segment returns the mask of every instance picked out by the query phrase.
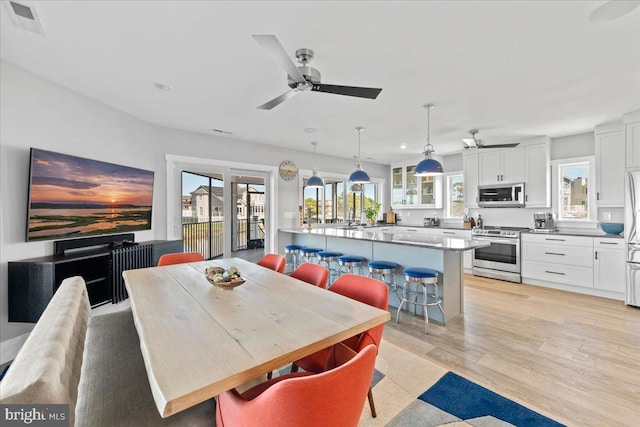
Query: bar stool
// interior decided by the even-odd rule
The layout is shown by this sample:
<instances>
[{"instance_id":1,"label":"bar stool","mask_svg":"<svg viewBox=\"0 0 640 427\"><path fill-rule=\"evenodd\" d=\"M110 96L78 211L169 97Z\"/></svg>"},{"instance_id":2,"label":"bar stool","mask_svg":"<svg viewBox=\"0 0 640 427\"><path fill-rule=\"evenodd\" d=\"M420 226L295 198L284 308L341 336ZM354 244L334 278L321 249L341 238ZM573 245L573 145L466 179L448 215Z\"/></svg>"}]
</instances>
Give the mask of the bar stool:
<instances>
[{"instance_id":1,"label":"bar stool","mask_svg":"<svg viewBox=\"0 0 640 427\"><path fill-rule=\"evenodd\" d=\"M292 245L286 245L285 248L285 257L286 259L288 254L290 259L291 259L290 263L288 260L287 265L291 266L291 271L295 270L298 266L299 265L298 261L299 251L302 247L301 245L290 244Z\"/></svg>"},{"instance_id":2,"label":"bar stool","mask_svg":"<svg viewBox=\"0 0 640 427\"><path fill-rule=\"evenodd\" d=\"M339 265L338 272L339 274L348 273L355 274L354 270L357 266L359 275L361 272L361 268L363 261L364 263L364 258L360 256L348 255L343 255L338 258Z\"/></svg>"},{"instance_id":3,"label":"bar stool","mask_svg":"<svg viewBox=\"0 0 640 427\"><path fill-rule=\"evenodd\" d=\"M329 271L329 279L328 283L329 285L333 283L332 276L337 277L339 272L338 258L343 254L339 252L329 251L321 251L316 254L318 258L317 264L325 266ZM332 262L334 265L332 266Z\"/></svg>"},{"instance_id":4,"label":"bar stool","mask_svg":"<svg viewBox=\"0 0 640 427\"><path fill-rule=\"evenodd\" d=\"M438 294L438 285L437 281L438 275L438 271L426 268L407 268L404 270L405 282L403 286L402 298L397 311L396 319L396 323L399 323L400 313L405 302L414 305L414 313L418 305L424 307L425 321L425 333L428 334L428 306L437 305L443 316L443 325L444 323L444 313L442 305L442 299ZM433 293L429 293L427 289L427 285L431 285L435 288ZM422 301L418 302L419 296L422 296ZM418 290L418 286L422 286L422 291ZM410 289L413 284L414 290ZM413 301L409 298L413 297Z\"/></svg>"},{"instance_id":5,"label":"bar stool","mask_svg":"<svg viewBox=\"0 0 640 427\"><path fill-rule=\"evenodd\" d=\"M312 259L313 257L317 262L318 256L317 258L317 253L322 251L322 249L310 247L302 247L299 249L300 255L299 263L306 262L313 262Z\"/></svg>"},{"instance_id":6,"label":"bar stool","mask_svg":"<svg viewBox=\"0 0 640 427\"><path fill-rule=\"evenodd\" d=\"M397 267L397 263L386 261L371 261L368 263L369 271L368 277L377 278L388 285L389 289L398 295L398 288L396 280L395 271ZM385 276L390 276L391 281L387 281Z\"/></svg>"}]
</instances>

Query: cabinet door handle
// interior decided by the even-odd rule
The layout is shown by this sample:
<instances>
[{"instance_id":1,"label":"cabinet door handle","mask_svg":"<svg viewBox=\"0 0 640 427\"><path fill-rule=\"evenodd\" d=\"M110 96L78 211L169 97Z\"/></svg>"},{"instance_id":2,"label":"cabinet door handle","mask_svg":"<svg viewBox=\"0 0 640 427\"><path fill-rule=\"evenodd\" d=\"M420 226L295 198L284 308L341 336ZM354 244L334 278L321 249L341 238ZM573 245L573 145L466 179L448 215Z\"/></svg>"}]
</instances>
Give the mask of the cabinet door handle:
<instances>
[{"instance_id":1,"label":"cabinet door handle","mask_svg":"<svg viewBox=\"0 0 640 427\"><path fill-rule=\"evenodd\" d=\"M545 254L549 255L553 255L564 256L567 254L562 253L546 252L545 253Z\"/></svg>"},{"instance_id":2,"label":"cabinet door handle","mask_svg":"<svg viewBox=\"0 0 640 427\"><path fill-rule=\"evenodd\" d=\"M417 232L417 229L407 229L407 231L416 232Z\"/></svg>"},{"instance_id":3,"label":"cabinet door handle","mask_svg":"<svg viewBox=\"0 0 640 427\"><path fill-rule=\"evenodd\" d=\"M565 239L549 238L545 238L545 240L550 241L560 241L564 242L565 240Z\"/></svg>"},{"instance_id":4,"label":"cabinet door handle","mask_svg":"<svg viewBox=\"0 0 640 427\"><path fill-rule=\"evenodd\" d=\"M601 241L597 243L600 243L598 244L609 245L616 245L617 247L618 243L616 242L607 242Z\"/></svg>"},{"instance_id":5,"label":"cabinet door handle","mask_svg":"<svg viewBox=\"0 0 640 427\"><path fill-rule=\"evenodd\" d=\"M546 273L561 275L565 275L565 273L559 272L557 272L545 270Z\"/></svg>"},{"instance_id":6,"label":"cabinet door handle","mask_svg":"<svg viewBox=\"0 0 640 427\"><path fill-rule=\"evenodd\" d=\"M503 181L504 181L504 178L502 174L500 176L500 180Z\"/></svg>"},{"instance_id":7,"label":"cabinet door handle","mask_svg":"<svg viewBox=\"0 0 640 427\"><path fill-rule=\"evenodd\" d=\"M500 176L498 173L497 177L497 181L500 181Z\"/></svg>"},{"instance_id":8,"label":"cabinet door handle","mask_svg":"<svg viewBox=\"0 0 640 427\"><path fill-rule=\"evenodd\" d=\"M453 235L457 234L455 232L443 231L443 234L449 234Z\"/></svg>"},{"instance_id":9,"label":"cabinet door handle","mask_svg":"<svg viewBox=\"0 0 640 427\"><path fill-rule=\"evenodd\" d=\"M525 202L528 201L528 195L525 195Z\"/></svg>"},{"instance_id":10,"label":"cabinet door handle","mask_svg":"<svg viewBox=\"0 0 640 427\"><path fill-rule=\"evenodd\" d=\"M594 252L595 256L596 261L598 258L598 252L596 251Z\"/></svg>"}]
</instances>

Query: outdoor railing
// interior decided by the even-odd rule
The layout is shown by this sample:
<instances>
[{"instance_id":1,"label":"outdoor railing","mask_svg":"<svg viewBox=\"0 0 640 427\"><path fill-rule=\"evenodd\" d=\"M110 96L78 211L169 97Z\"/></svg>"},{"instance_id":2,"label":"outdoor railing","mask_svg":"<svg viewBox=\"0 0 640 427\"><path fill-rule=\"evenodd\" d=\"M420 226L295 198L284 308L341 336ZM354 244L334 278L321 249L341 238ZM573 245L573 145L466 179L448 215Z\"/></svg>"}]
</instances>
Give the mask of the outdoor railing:
<instances>
[{"instance_id":1,"label":"outdoor railing","mask_svg":"<svg viewBox=\"0 0 640 427\"><path fill-rule=\"evenodd\" d=\"M210 222L190 223L182 223L183 246L184 252L197 252L203 255L207 260L224 255L223 254L224 230L223 221L214 221ZM235 250L251 249L264 246L264 228L262 220L252 220L247 225L247 221L238 221L237 225L236 234Z\"/></svg>"}]
</instances>

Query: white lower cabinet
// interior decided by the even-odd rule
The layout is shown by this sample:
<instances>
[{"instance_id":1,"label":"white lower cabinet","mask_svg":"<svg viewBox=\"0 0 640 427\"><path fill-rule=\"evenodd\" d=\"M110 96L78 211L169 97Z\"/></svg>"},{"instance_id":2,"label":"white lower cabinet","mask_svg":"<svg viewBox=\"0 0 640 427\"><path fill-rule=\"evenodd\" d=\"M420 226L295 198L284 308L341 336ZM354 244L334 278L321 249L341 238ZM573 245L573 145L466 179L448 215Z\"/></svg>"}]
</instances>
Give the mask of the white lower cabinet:
<instances>
[{"instance_id":1,"label":"white lower cabinet","mask_svg":"<svg viewBox=\"0 0 640 427\"><path fill-rule=\"evenodd\" d=\"M522 234L522 277L524 283L532 284L582 292L617 299L624 300L626 265L624 246L624 240L612 238L597 238L580 236Z\"/></svg>"},{"instance_id":2,"label":"white lower cabinet","mask_svg":"<svg viewBox=\"0 0 640 427\"><path fill-rule=\"evenodd\" d=\"M593 288L593 238L578 236L540 235L524 234L522 240L522 277L531 279L588 288Z\"/></svg>"},{"instance_id":3,"label":"white lower cabinet","mask_svg":"<svg viewBox=\"0 0 640 427\"><path fill-rule=\"evenodd\" d=\"M596 239L594 241L594 288L609 291L621 293L625 293L626 269L626 262L624 246L624 241L621 239Z\"/></svg>"}]
</instances>

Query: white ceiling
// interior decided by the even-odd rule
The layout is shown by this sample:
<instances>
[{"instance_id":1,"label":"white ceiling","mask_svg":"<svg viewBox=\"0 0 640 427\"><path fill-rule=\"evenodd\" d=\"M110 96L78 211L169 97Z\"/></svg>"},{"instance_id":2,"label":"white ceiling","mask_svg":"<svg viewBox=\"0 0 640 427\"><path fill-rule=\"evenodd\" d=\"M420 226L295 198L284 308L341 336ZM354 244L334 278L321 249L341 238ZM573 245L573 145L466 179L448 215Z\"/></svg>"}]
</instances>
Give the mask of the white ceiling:
<instances>
[{"instance_id":1,"label":"white ceiling","mask_svg":"<svg viewBox=\"0 0 640 427\"><path fill-rule=\"evenodd\" d=\"M421 107L428 102L437 104L431 115L431 140L438 155L460 151L468 130L476 127L486 144L506 142L533 135L561 136L591 131L596 124L618 119L625 113L640 108L640 8L609 23L591 24L587 18L603 1L364 1L344 2L284 1L279 2L145 1L25 1L21 2L37 9L46 35L29 33L14 26L5 6L1 7L1 59L154 124L212 135L215 128L233 132L231 138L312 151L311 140L319 140L318 152L351 158L357 151L356 126L363 126L362 155L380 163L419 156L427 136L426 111ZM296 48L311 48L317 53L312 65L322 73L323 83L384 88L376 101L321 93L301 93L269 112L255 108L288 90L285 72L275 60L252 39L251 34L275 34L293 58ZM157 81L173 88L164 92L153 87ZM302 132L304 128L319 129L315 135Z\"/></svg>"}]
</instances>

